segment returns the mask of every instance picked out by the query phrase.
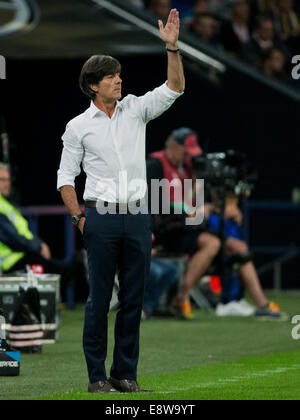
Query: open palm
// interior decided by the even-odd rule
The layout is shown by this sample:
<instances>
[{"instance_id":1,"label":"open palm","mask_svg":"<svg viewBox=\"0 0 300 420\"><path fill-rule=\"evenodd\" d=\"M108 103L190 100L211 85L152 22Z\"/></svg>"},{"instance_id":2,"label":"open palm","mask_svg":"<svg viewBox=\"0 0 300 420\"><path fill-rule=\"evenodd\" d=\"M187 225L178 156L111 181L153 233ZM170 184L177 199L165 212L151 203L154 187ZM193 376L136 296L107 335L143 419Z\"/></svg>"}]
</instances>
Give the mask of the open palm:
<instances>
[{"instance_id":1,"label":"open palm","mask_svg":"<svg viewBox=\"0 0 300 420\"><path fill-rule=\"evenodd\" d=\"M161 39L167 44L172 46L177 45L178 40L179 36L180 24L179 13L176 9L172 9L170 12L166 25L164 27L162 20L158 21Z\"/></svg>"}]
</instances>

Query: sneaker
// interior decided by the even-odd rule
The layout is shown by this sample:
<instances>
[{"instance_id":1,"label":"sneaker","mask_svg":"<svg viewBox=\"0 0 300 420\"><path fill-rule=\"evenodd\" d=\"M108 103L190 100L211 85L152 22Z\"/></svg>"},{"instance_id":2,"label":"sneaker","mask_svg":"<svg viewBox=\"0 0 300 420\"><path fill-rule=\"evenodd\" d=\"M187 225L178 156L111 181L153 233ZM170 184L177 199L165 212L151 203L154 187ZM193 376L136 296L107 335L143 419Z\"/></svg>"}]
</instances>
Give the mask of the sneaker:
<instances>
[{"instance_id":1,"label":"sneaker","mask_svg":"<svg viewBox=\"0 0 300 420\"><path fill-rule=\"evenodd\" d=\"M169 309L170 311L176 318L184 320L191 320L195 318L193 314L192 313L191 305L189 300L185 300L177 303L173 303L170 307Z\"/></svg>"},{"instance_id":2,"label":"sneaker","mask_svg":"<svg viewBox=\"0 0 300 420\"><path fill-rule=\"evenodd\" d=\"M191 304L189 300L187 300L181 303L180 304L181 309L183 314L185 315L186 319L194 319L194 314L193 316Z\"/></svg>"},{"instance_id":3,"label":"sneaker","mask_svg":"<svg viewBox=\"0 0 300 420\"><path fill-rule=\"evenodd\" d=\"M149 320L151 318L152 314L152 313L144 309L143 308L141 315L141 320L142 322L145 321Z\"/></svg>"},{"instance_id":4,"label":"sneaker","mask_svg":"<svg viewBox=\"0 0 300 420\"><path fill-rule=\"evenodd\" d=\"M248 317L254 314L253 313L252 311L251 314L248 307L248 309L243 307L240 303L236 301L232 301L227 304L218 303L216 310L216 315L220 317L231 316L235 316Z\"/></svg>"},{"instance_id":5,"label":"sneaker","mask_svg":"<svg viewBox=\"0 0 300 420\"><path fill-rule=\"evenodd\" d=\"M238 302L242 308L246 311L248 311L249 315L250 316L254 315L256 310L256 308L252 305L245 300L247 299L243 299Z\"/></svg>"},{"instance_id":6,"label":"sneaker","mask_svg":"<svg viewBox=\"0 0 300 420\"><path fill-rule=\"evenodd\" d=\"M255 316L261 319L267 319L265 320L272 319L280 319L284 316L283 315L281 312L279 305L276 304L272 302L267 306L261 309L257 309L255 313Z\"/></svg>"}]
</instances>

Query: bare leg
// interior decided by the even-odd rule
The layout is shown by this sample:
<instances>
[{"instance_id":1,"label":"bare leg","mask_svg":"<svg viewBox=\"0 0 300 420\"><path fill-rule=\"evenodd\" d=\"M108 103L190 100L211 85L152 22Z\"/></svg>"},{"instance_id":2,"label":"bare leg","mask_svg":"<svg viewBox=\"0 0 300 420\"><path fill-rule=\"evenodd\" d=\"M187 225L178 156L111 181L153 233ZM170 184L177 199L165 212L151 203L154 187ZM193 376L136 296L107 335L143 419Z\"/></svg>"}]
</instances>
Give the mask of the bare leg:
<instances>
[{"instance_id":1,"label":"bare leg","mask_svg":"<svg viewBox=\"0 0 300 420\"><path fill-rule=\"evenodd\" d=\"M238 273L239 278L241 282L245 287L256 306L260 309L268 305L268 301L265 296L262 289L254 264L250 262L241 267ZM231 255L239 253L244 253L248 252L248 247L246 243L242 241L232 238L228 238L226 242L226 254Z\"/></svg>"},{"instance_id":2,"label":"bare leg","mask_svg":"<svg viewBox=\"0 0 300 420\"><path fill-rule=\"evenodd\" d=\"M215 236L208 233L202 233L198 239L198 244L200 249L191 259L188 266L184 281L177 296L174 300L180 301L188 299L191 291L195 285L198 279L203 276L211 264L213 260L218 253L220 249L221 245L220 240Z\"/></svg>"},{"instance_id":3,"label":"bare leg","mask_svg":"<svg viewBox=\"0 0 300 420\"><path fill-rule=\"evenodd\" d=\"M250 296L257 307L261 309L268 305L268 301L265 296L262 289L254 264L250 262L241 267L238 274L241 281L247 290Z\"/></svg>"}]
</instances>

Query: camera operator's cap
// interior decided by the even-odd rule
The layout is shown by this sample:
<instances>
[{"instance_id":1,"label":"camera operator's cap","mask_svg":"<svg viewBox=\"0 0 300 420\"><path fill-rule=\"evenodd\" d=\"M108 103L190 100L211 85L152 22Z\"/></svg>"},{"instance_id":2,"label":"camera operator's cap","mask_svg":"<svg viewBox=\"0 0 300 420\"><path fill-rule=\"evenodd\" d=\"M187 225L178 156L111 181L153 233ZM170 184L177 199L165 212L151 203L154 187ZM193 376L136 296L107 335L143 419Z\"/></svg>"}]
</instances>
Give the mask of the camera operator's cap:
<instances>
[{"instance_id":1,"label":"camera operator's cap","mask_svg":"<svg viewBox=\"0 0 300 420\"><path fill-rule=\"evenodd\" d=\"M203 150L199 146L197 133L193 130L189 128L185 127L183 127L173 131L171 134L171 138L173 139L179 144L185 147L188 152L192 157L197 156L203 154Z\"/></svg>"}]
</instances>

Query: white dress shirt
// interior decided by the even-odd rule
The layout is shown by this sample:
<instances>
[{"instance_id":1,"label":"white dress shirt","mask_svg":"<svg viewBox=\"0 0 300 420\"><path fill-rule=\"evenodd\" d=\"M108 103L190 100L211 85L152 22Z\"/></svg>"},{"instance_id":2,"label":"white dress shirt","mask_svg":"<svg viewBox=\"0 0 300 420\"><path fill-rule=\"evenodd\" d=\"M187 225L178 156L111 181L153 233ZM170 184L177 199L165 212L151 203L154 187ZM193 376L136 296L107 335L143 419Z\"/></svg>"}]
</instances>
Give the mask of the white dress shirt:
<instances>
[{"instance_id":1,"label":"white dress shirt","mask_svg":"<svg viewBox=\"0 0 300 420\"><path fill-rule=\"evenodd\" d=\"M62 138L64 146L58 176L57 190L66 185L75 186L75 179L81 172L81 164L87 176L83 200L100 200L115 203L128 203L145 197L147 188L146 175L146 164L145 160L146 154L146 126L148 122L159 116L169 108L182 93L171 90L166 83L141 97L130 95L118 102L111 120L106 114L96 107L92 100L90 107L86 111L69 122Z\"/></svg>"}]
</instances>

